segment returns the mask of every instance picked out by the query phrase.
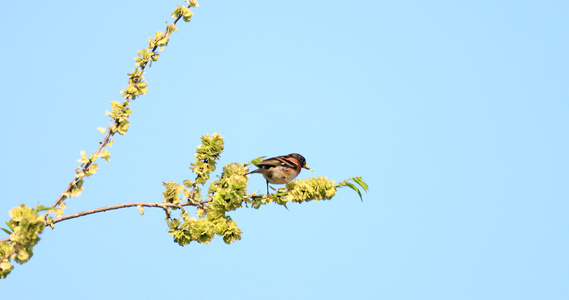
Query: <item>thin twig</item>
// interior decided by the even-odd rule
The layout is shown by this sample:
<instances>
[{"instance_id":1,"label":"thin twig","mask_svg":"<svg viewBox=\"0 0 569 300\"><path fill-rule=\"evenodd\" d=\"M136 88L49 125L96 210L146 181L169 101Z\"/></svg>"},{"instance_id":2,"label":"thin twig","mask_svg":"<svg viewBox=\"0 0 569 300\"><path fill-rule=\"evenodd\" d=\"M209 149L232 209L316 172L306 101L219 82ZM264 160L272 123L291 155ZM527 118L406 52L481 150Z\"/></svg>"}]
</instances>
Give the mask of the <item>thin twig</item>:
<instances>
[{"instance_id":1,"label":"thin twig","mask_svg":"<svg viewBox=\"0 0 569 300\"><path fill-rule=\"evenodd\" d=\"M120 204L97 208L57 218L51 223L52 224L58 223L63 221L97 213L102 212L124 208L142 206L142 207L161 208L165 210L169 208L176 208L180 209L184 211L183 207L188 206L194 206L203 207L203 205L212 201L210 197L209 199L199 202L186 202L178 204L168 203L159 203L137 202L124 203ZM2 239L0 239L0 243L8 241L11 239L9 237ZM50 226L50 224L46 222L46 226Z\"/></svg>"},{"instance_id":2,"label":"thin twig","mask_svg":"<svg viewBox=\"0 0 569 300\"><path fill-rule=\"evenodd\" d=\"M137 202L125 203L104 207L89 210L57 218L53 222L53 224L61 222L67 220L84 216L96 213L102 212L124 208L141 206L144 207L154 207L161 208L165 210L168 208L174 208L183 209L184 206L201 206L206 203L211 202L211 199L210 199L196 203L190 202L186 202L178 204L166 203L159 203ZM45 225L48 226L48 224Z\"/></svg>"},{"instance_id":3,"label":"thin twig","mask_svg":"<svg viewBox=\"0 0 569 300\"><path fill-rule=\"evenodd\" d=\"M106 146L109 141L110 137L114 135L111 129L115 124L118 125L118 121L115 121L113 125L109 126L107 135L95 153L96 157L100 153L102 149ZM51 207L56 207L65 199L64 195L72 190L73 186L77 183L77 177L75 177L61 195L55 202ZM81 170L85 172L89 167L93 163L90 160ZM183 16L179 15L172 24L176 25L179 20ZM146 64L139 66L143 74L146 67ZM167 25L164 36L167 36L170 29ZM158 47L156 44L151 51L155 52ZM44 218L47 218L48 214L44 214ZM188 8L192 7L188 4Z\"/></svg>"},{"instance_id":4,"label":"thin twig","mask_svg":"<svg viewBox=\"0 0 569 300\"><path fill-rule=\"evenodd\" d=\"M58 205L62 202L64 198L64 194L65 194L71 191L72 187L77 183L77 176L69 185L66 189L52 206L52 207L56 207ZM110 138L113 134L110 128L114 125L114 124L109 127L108 132L108 133L103 141L104 142L101 142L99 147L95 153L95 156L99 156L98 155L104 147L109 141ZM90 161L83 167L82 171L86 171L92 163L92 161ZM115 123L119 123L116 120Z\"/></svg>"}]
</instances>

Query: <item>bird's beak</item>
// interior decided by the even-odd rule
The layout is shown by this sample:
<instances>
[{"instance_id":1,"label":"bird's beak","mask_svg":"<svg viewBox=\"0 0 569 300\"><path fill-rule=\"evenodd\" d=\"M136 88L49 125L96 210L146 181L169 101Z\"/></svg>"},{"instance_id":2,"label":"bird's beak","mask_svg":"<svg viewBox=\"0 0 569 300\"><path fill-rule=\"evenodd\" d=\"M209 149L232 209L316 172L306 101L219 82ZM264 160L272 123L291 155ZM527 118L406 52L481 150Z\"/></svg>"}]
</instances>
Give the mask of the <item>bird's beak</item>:
<instances>
[{"instance_id":1,"label":"bird's beak","mask_svg":"<svg viewBox=\"0 0 569 300\"><path fill-rule=\"evenodd\" d=\"M313 171L311 168L306 165L305 165L301 168L309 169L307 170Z\"/></svg>"}]
</instances>

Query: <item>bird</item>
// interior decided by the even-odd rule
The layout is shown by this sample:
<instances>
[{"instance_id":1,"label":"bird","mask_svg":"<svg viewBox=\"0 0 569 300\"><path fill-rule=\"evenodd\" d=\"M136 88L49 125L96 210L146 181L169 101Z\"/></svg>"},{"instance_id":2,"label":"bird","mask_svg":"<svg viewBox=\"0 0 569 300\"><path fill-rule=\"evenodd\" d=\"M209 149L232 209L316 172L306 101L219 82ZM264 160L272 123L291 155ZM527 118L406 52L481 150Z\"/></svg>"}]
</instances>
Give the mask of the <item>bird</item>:
<instances>
[{"instance_id":1,"label":"bird","mask_svg":"<svg viewBox=\"0 0 569 300\"><path fill-rule=\"evenodd\" d=\"M246 175L257 173L262 174L267 183L267 195L269 195L269 183L274 184L287 184L298 176L303 168L311 170L306 164L306 160L302 155L295 153L269 158L255 164L258 169L247 173Z\"/></svg>"}]
</instances>

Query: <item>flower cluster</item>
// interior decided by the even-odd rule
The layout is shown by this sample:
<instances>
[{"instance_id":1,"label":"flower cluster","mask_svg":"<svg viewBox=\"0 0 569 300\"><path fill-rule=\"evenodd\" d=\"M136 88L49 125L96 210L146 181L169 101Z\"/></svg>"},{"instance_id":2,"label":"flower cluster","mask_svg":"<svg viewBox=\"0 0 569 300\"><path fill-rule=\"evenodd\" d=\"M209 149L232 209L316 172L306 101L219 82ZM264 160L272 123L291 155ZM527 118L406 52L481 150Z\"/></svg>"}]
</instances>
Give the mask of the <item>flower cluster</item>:
<instances>
[{"instance_id":1,"label":"flower cluster","mask_svg":"<svg viewBox=\"0 0 569 300\"><path fill-rule=\"evenodd\" d=\"M39 207L34 209L22 204L13 208L9 213L11 219L7 224L10 230L4 229L10 236L10 242L0 243L0 278L5 278L11 271L14 268L10 261L12 258L16 262L21 264L27 262L33 255L33 248L40 240L39 235L45 229L45 219L38 213L48 208Z\"/></svg>"}]
</instances>

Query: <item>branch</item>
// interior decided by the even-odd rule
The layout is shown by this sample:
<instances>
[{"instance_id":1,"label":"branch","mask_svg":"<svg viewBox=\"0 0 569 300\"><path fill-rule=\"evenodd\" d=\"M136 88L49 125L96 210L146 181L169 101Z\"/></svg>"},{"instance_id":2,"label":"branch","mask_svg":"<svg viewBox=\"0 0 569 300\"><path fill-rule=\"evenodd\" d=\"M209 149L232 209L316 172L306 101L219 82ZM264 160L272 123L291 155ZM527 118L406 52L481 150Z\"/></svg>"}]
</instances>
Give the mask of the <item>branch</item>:
<instances>
[{"instance_id":1,"label":"branch","mask_svg":"<svg viewBox=\"0 0 569 300\"><path fill-rule=\"evenodd\" d=\"M111 129L114 125L118 125L119 121L115 121L112 125L109 126L107 135L106 135L105 139L101 142L99 147L95 153L95 155L98 155L104 147L108 144L110 139L115 133ZM75 177L61 195L54 203L52 207L56 207L65 199L64 194L69 193L74 185L77 184L79 178ZM81 171L86 172L93 161L89 161L85 166L81 168ZM170 33L170 28L167 26L163 36L168 36ZM171 24L176 25L178 21L182 18L182 14L175 19L175 21ZM146 67L146 64L142 64L140 67L141 73L143 73ZM160 46L156 45L150 51L155 52ZM190 2L187 7L189 8L193 6ZM48 213L43 216L47 218ZM151 55L154 56L155 54Z\"/></svg>"},{"instance_id":2,"label":"branch","mask_svg":"<svg viewBox=\"0 0 569 300\"><path fill-rule=\"evenodd\" d=\"M161 208L165 210L169 216L168 208L174 208L183 209L183 207L188 206L194 206L203 207L203 205L212 201L212 198L199 202L186 202L178 204L166 203L161 203L135 202L125 203L103 207L98 208L85 211L57 218L51 223L46 223L46 227L63 221L97 213L102 212L124 208L131 207L136 207L140 206L142 207ZM2 239L0 239L0 243L9 241L11 239L9 237Z\"/></svg>"},{"instance_id":3,"label":"branch","mask_svg":"<svg viewBox=\"0 0 569 300\"><path fill-rule=\"evenodd\" d=\"M68 186L66 189L51 207L55 207L61 203L64 199L64 194L69 193L74 185L77 183L78 178L76 177ZM113 132L109 129L112 127L109 127L108 132L104 140L101 142L99 147L95 153L95 155L98 155L101 151L107 144L108 143L110 138L113 134ZM86 171L92 163L92 161L89 161L82 169L82 171ZM119 121L115 121L116 124ZM45 214L45 217L47 217L47 214Z\"/></svg>"},{"instance_id":4,"label":"branch","mask_svg":"<svg viewBox=\"0 0 569 300\"><path fill-rule=\"evenodd\" d=\"M52 212L56 215L62 215L66 206L64 200L68 198L77 197L81 194L84 177L90 177L96 173L99 167L95 162L100 158L104 158L108 162L110 153L104 148L113 144L113 137L116 132L122 135L126 134L130 124L128 118L132 111L128 106L136 98L147 93L148 88L143 76L146 68L151 66L153 62L158 60L158 48L161 52L168 44L170 36L177 29L175 25L181 19L189 23L194 13L189 8L198 6L197 0L185 0L188 6L177 6L172 15L176 20L170 24L166 23L166 29L164 33L157 31L153 38L149 38L149 47L138 51L137 66L132 73L128 73L128 87L120 92L125 99L122 103L115 101L111 102L112 112L106 112L112 120L109 125L107 134L97 149L91 156L87 157L85 151L81 151L80 166L75 169L75 176L64 191L56 200L51 207L37 205L35 209L22 206L20 210L28 219L20 217L17 221L9 221L18 225L17 231L7 223L12 230L13 241L8 237L0 240L2 252L7 252L0 255L0 278L4 278L12 271L11 259L21 263L27 262L32 255L31 249L39 240L38 236L43 230L42 225L49 226L53 229L53 224L63 221L95 213L135 206L143 213L142 207L156 207L161 208L165 211L167 219L171 219L170 212L174 209L180 209L185 214L184 206L197 206L203 209L205 204L213 200L209 199L199 202L187 202L175 204L171 203L150 203L140 202L126 203L94 209L56 218L48 217ZM104 129L98 128L100 132L105 133ZM195 186L190 195L194 196ZM5 246L9 247L10 251L5 251ZM42 215L43 210L48 210ZM41 217L36 219L36 214Z\"/></svg>"},{"instance_id":5,"label":"branch","mask_svg":"<svg viewBox=\"0 0 569 300\"><path fill-rule=\"evenodd\" d=\"M96 213L102 212L124 208L141 206L144 207L157 207L166 210L169 208L177 208L181 209L185 206L202 206L206 203L211 202L211 198L197 203L190 202L186 202L178 204L166 203L157 203L137 202L125 203L104 207L89 210L65 216L55 219L52 224L59 223L59 222L88 215Z\"/></svg>"}]
</instances>

